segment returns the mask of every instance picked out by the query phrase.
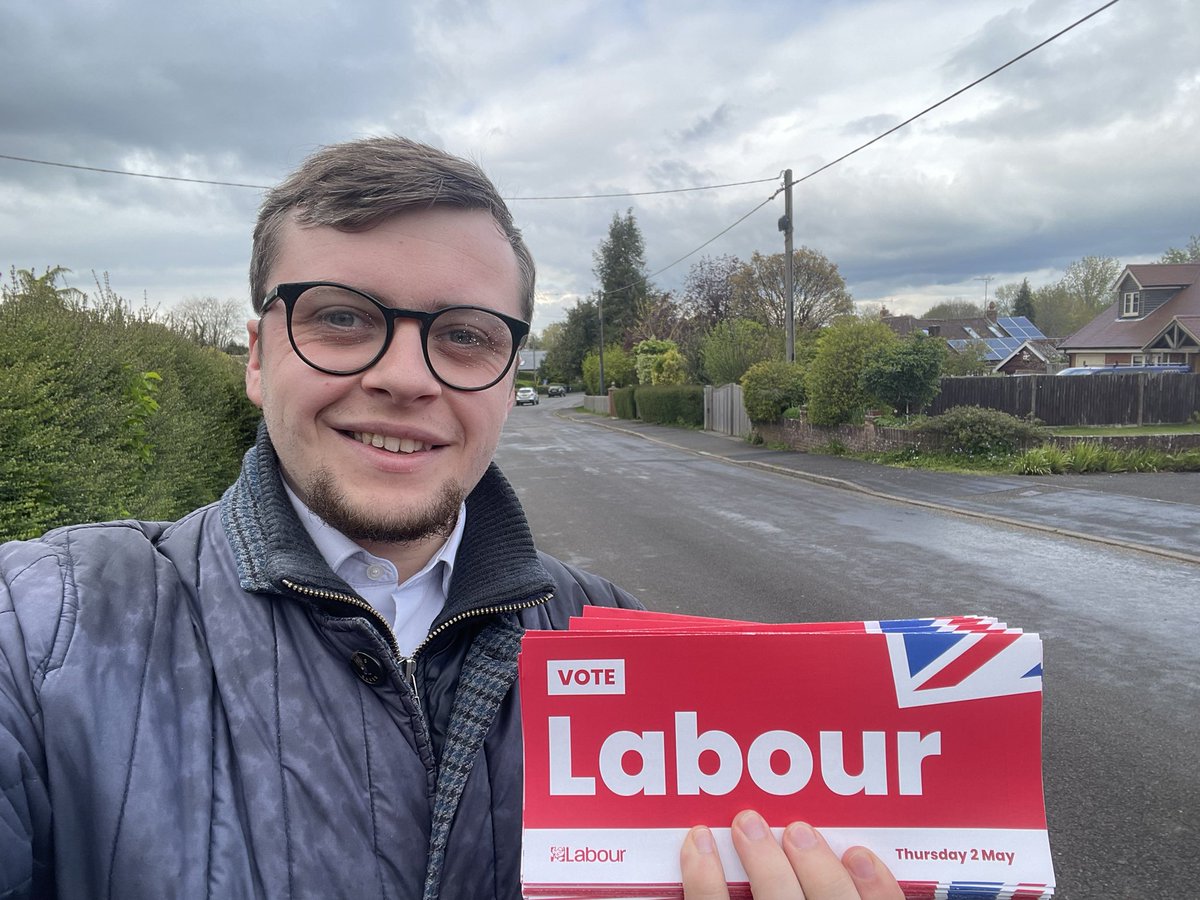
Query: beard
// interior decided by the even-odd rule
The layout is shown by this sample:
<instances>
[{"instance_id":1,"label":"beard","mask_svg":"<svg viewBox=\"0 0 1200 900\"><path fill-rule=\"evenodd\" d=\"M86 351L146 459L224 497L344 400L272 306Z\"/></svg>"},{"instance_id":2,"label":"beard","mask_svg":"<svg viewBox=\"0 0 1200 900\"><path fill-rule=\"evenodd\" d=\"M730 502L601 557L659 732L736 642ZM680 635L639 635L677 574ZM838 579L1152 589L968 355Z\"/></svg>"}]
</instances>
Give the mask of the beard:
<instances>
[{"instance_id":1,"label":"beard","mask_svg":"<svg viewBox=\"0 0 1200 900\"><path fill-rule=\"evenodd\" d=\"M326 523L357 543L374 543L395 544L416 543L435 537L448 537L454 529L465 494L462 486L452 481L446 482L427 506L418 509L365 511L354 507L336 486L332 474L327 470L317 470L305 486L305 502L311 511Z\"/></svg>"}]
</instances>

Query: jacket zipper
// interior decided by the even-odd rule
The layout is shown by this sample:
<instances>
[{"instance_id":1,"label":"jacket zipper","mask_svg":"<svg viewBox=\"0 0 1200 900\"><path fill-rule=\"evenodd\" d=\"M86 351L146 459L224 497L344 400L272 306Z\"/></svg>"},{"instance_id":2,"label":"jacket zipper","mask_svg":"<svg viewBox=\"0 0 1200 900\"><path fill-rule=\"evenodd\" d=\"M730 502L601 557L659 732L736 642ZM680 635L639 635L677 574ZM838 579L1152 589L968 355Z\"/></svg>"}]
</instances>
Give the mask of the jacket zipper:
<instances>
[{"instance_id":1,"label":"jacket zipper","mask_svg":"<svg viewBox=\"0 0 1200 900\"><path fill-rule=\"evenodd\" d=\"M291 590L299 594L320 599L343 602L360 610L377 625L381 634L385 636L394 660L409 685L419 709L421 708L421 699L416 680L416 658L423 648L444 631L470 618L501 613L521 611L545 604L554 596L551 592L537 598L512 604L502 604L464 611L448 620L429 633L408 657L402 656L394 631L370 604L353 595L340 592L308 587L284 578L282 583Z\"/></svg>"}]
</instances>

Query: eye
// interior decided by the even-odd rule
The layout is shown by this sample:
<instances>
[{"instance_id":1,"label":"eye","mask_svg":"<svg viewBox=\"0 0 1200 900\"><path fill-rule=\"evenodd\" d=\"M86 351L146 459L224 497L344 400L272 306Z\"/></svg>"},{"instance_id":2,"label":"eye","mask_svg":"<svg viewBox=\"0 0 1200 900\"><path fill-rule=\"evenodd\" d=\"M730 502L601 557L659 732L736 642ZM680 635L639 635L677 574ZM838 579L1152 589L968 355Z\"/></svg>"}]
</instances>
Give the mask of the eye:
<instances>
[{"instance_id":1,"label":"eye","mask_svg":"<svg viewBox=\"0 0 1200 900\"><path fill-rule=\"evenodd\" d=\"M328 307L321 310L316 318L319 323L330 328L341 329L352 329L370 327L374 324L372 316L366 311L361 309L345 307Z\"/></svg>"}]
</instances>

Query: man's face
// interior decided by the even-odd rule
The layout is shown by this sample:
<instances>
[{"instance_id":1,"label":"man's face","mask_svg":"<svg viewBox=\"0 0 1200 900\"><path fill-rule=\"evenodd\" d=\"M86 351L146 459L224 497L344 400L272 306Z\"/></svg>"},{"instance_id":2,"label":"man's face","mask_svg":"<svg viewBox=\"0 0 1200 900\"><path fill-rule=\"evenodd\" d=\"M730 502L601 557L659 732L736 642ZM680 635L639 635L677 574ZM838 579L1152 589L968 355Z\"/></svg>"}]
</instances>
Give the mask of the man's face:
<instances>
[{"instance_id":1,"label":"man's face","mask_svg":"<svg viewBox=\"0 0 1200 900\"><path fill-rule=\"evenodd\" d=\"M277 301L260 320L249 321L250 357L247 373L247 396L261 408L287 482L302 500L328 522L365 546L423 539L441 533L488 467L513 400L511 376L484 391L464 392L443 386L428 369L422 351L418 321L400 318L387 353L367 371L351 376L329 376L306 365L288 344L285 306ZM476 304L520 319L520 276L515 254L488 212L436 207L401 214L365 231L351 233L324 226L304 227L288 223L268 284L305 281L333 281L355 287L392 306L429 311L456 304Z\"/></svg>"}]
</instances>

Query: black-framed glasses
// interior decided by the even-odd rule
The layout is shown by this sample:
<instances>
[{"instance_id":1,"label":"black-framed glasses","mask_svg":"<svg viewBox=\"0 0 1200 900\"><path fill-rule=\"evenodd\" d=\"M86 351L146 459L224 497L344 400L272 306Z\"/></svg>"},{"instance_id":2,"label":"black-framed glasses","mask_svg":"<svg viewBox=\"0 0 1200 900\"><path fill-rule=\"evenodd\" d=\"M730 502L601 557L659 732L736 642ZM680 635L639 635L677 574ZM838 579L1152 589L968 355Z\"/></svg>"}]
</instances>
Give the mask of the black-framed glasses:
<instances>
[{"instance_id":1,"label":"black-framed glasses","mask_svg":"<svg viewBox=\"0 0 1200 900\"><path fill-rule=\"evenodd\" d=\"M424 358L431 373L445 386L464 391L481 391L496 385L508 371L531 325L520 320L483 307L459 305L428 311L394 308L357 289L334 282L279 283L266 297L260 315L264 315L278 298L285 306L289 340L298 357L311 367L330 375L355 375L371 367L386 353L394 335L396 319L416 319L420 324Z\"/></svg>"}]
</instances>

